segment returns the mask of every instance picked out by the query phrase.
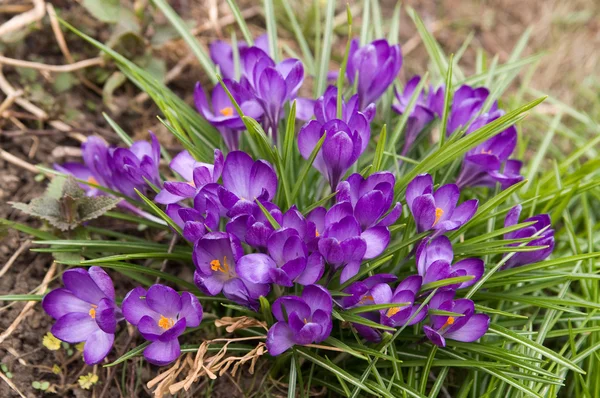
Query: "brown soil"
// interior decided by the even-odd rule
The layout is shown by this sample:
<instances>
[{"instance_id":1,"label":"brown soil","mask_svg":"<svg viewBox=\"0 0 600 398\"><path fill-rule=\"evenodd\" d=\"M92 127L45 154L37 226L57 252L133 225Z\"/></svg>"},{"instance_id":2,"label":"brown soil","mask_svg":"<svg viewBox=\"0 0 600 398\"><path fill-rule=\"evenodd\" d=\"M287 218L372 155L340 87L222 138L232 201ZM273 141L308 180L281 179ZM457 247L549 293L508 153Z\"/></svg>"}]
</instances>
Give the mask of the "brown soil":
<instances>
[{"instance_id":1,"label":"brown soil","mask_svg":"<svg viewBox=\"0 0 600 398\"><path fill-rule=\"evenodd\" d=\"M553 93L563 101L593 112L588 101L582 100L582 81L597 89L599 85L600 24L597 18L600 6L596 0L545 1L500 0L495 2L445 0L436 2L410 1L430 27L439 26L435 34L448 52L456 51L470 31L476 32L472 47L481 47L489 54L499 54L499 62L506 61L514 44L528 25L534 24L532 43L525 53L549 50L531 84L539 90ZM68 90L57 89L57 76L4 66L3 70L8 82L24 91L24 97L48 113L50 120L61 120L83 135L99 134L111 142L118 142L101 115L104 110L135 138L143 138L151 128L168 149L174 145L172 139L156 120L157 109L149 102L134 99L139 93L131 84L119 88L108 107L100 95L87 87L76 76ZM76 386L77 376L93 371L79 360L70 363L66 376L51 373L52 366L65 361L65 349L55 353L42 346L42 339L52 322L38 304L0 346L0 361L7 365L17 389L27 397L42 396L41 392L31 387L34 381L73 386L64 391L61 396L101 396L108 373L99 369L101 381L89 392ZM79 142L13 104L0 117L0 149L32 165L40 163L47 165L77 158ZM0 158L0 217L38 227L40 223L11 208L7 201L27 202L43 192L46 182L37 182L33 173ZM0 52L7 57L58 65L66 63L46 18L31 27L12 43L0 44ZM52 262L51 255L32 253L25 249L0 280L0 294L27 294L39 286ZM149 395L143 383L157 374L154 368L134 362L127 364L124 383L125 391L121 391L121 367L116 368L116 376L104 393L105 397ZM98 22L77 3L66 0L51 1L65 19L102 41L108 41L112 27ZM194 19L196 25L206 23L210 4L219 4L218 17L229 14L226 3L200 0L175 0L171 2L181 15ZM253 380L252 376L244 375L234 380L224 376L214 383L209 397L243 397ZM169 85L189 101L194 82L202 75L198 64L193 60ZM29 237L9 229L0 243L0 269ZM165 60L168 70L189 53L181 41L173 41L154 51L154 55ZM407 77L422 70L428 56L419 44L404 60L403 75ZM78 60L95 57L98 53L71 34L65 34L70 50ZM24 307L26 303L17 303L0 309L0 332L7 329ZM415 30L407 16L402 14L401 44L414 40ZM115 72L115 67L110 65L83 72L87 79L96 82L100 73ZM0 4L0 25L15 14L1 11L4 5L26 6L30 2L14 0ZM0 397L18 396L5 382L0 381ZM155 24L164 24L164 17L155 11L150 17L154 22L145 27L150 31ZM469 50L464 58L467 73L474 66L474 52ZM129 346L125 332L115 346L122 352ZM390 15L396 1L382 1L385 15ZM260 17L252 17L252 28L259 32L264 23ZM205 43L219 35L210 30L200 35ZM241 1L241 10L247 9L259 1ZM131 286L118 283L117 288L123 293ZM267 370L259 369L258 375L262 378ZM284 395L282 391L272 390L272 394ZM135 387L137 377L144 381ZM6 97L0 94L0 102Z\"/></svg>"}]
</instances>

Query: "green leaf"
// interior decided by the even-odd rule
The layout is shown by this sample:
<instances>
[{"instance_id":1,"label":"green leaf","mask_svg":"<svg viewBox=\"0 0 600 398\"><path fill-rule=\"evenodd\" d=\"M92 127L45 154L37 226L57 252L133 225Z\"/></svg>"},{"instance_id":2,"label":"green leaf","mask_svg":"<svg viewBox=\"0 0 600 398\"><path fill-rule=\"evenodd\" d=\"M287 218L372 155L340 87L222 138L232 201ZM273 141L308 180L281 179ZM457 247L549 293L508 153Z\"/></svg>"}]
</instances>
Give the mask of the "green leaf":
<instances>
[{"instance_id":1,"label":"green leaf","mask_svg":"<svg viewBox=\"0 0 600 398\"><path fill-rule=\"evenodd\" d=\"M156 215L162 219L172 228L178 233L183 236L183 232L180 226L178 225L165 213L152 201L149 199L138 190L134 189L135 191L146 204L154 211Z\"/></svg>"},{"instance_id":2,"label":"green leaf","mask_svg":"<svg viewBox=\"0 0 600 398\"><path fill-rule=\"evenodd\" d=\"M119 16L121 9L120 0L83 0L82 4L87 11L100 21L108 23L115 23L119 21Z\"/></svg>"}]
</instances>

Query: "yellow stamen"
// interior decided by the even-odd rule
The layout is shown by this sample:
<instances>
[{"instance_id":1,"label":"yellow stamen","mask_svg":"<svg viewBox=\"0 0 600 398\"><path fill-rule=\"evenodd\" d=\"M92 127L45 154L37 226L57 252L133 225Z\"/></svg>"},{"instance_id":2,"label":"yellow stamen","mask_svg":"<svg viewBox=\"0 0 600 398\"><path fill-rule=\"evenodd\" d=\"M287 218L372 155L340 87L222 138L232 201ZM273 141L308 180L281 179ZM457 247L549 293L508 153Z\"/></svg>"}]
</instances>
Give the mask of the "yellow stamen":
<instances>
[{"instance_id":1,"label":"yellow stamen","mask_svg":"<svg viewBox=\"0 0 600 398\"><path fill-rule=\"evenodd\" d=\"M192 180L193 181L188 181L187 184L195 188L196 187L194 181Z\"/></svg>"},{"instance_id":2,"label":"yellow stamen","mask_svg":"<svg viewBox=\"0 0 600 398\"><path fill-rule=\"evenodd\" d=\"M214 271L219 271L225 273L229 272L229 268L226 257L225 255L223 259L223 264L221 264L220 260L216 259L210 262L211 268Z\"/></svg>"},{"instance_id":3,"label":"yellow stamen","mask_svg":"<svg viewBox=\"0 0 600 398\"><path fill-rule=\"evenodd\" d=\"M161 315L161 317L158 322L158 326L163 329L166 330L170 329L175 323L175 321L171 318L167 318Z\"/></svg>"},{"instance_id":4,"label":"yellow stamen","mask_svg":"<svg viewBox=\"0 0 600 398\"><path fill-rule=\"evenodd\" d=\"M224 116L229 117L233 115L233 108L231 107L226 107L222 109L221 108L220 112L222 116Z\"/></svg>"},{"instance_id":5,"label":"yellow stamen","mask_svg":"<svg viewBox=\"0 0 600 398\"><path fill-rule=\"evenodd\" d=\"M317 231L319 230L315 230L315 237L319 237L320 235L321 234Z\"/></svg>"},{"instance_id":6,"label":"yellow stamen","mask_svg":"<svg viewBox=\"0 0 600 398\"><path fill-rule=\"evenodd\" d=\"M308 322L306 318L303 319L304 323L305 324L309 323Z\"/></svg>"},{"instance_id":7,"label":"yellow stamen","mask_svg":"<svg viewBox=\"0 0 600 398\"><path fill-rule=\"evenodd\" d=\"M482 154L492 154L492 150L491 149L489 150L483 150L482 148L481 153Z\"/></svg>"},{"instance_id":8,"label":"yellow stamen","mask_svg":"<svg viewBox=\"0 0 600 398\"><path fill-rule=\"evenodd\" d=\"M96 311L97 305L93 305L92 303L91 308L88 313L92 319L95 319L96 315Z\"/></svg>"},{"instance_id":9,"label":"yellow stamen","mask_svg":"<svg viewBox=\"0 0 600 398\"><path fill-rule=\"evenodd\" d=\"M435 213L435 220L433 224L434 227L437 223L438 223L440 219L443 215L444 214L444 210L440 208L436 208Z\"/></svg>"},{"instance_id":10,"label":"yellow stamen","mask_svg":"<svg viewBox=\"0 0 600 398\"><path fill-rule=\"evenodd\" d=\"M98 185L98 183L96 179L92 176L88 177L87 181L88 183Z\"/></svg>"},{"instance_id":11,"label":"yellow stamen","mask_svg":"<svg viewBox=\"0 0 600 398\"><path fill-rule=\"evenodd\" d=\"M372 295L366 295L368 296L363 296L360 300L359 304L364 304L371 301L374 301L374 299Z\"/></svg>"},{"instance_id":12,"label":"yellow stamen","mask_svg":"<svg viewBox=\"0 0 600 398\"><path fill-rule=\"evenodd\" d=\"M386 313L387 317L391 317L398 313L400 311L400 307L392 307L391 309L390 307Z\"/></svg>"}]
</instances>

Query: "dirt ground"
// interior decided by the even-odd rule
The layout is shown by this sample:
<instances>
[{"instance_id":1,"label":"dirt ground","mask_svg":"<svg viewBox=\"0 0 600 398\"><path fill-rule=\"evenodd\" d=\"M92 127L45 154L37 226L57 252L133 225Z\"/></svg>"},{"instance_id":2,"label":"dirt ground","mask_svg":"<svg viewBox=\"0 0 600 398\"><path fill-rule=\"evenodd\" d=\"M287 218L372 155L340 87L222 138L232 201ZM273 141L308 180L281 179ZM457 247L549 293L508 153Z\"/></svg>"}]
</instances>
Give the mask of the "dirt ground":
<instances>
[{"instance_id":1,"label":"dirt ground","mask_svg":"<svg viewBox=\"0 0 600 398\"><path fill-rule=\"evenodd\" d=\"M106 88L117 71L113 64L101 66L66 74L3 65L0 81L0 217L38 227L38 222L11 208L9 201L26 202L42 193L45 185L32 167L37 164L51 165L80 157L79 141L90 134L99 134L112 143L119 143L101 115L105 111L135 138L143 138L151 128L167 148L175 150L172 140L156 121L157 109L129 83L113 91ZM475 32L472 47L482 47L491 58L498 53L500 62L506 61L514 44L529 25L533 26L532 39L525 53L547 52L531 82L531 86L598 117L600 110L593 107L600 84L600 3L595 0L510 0L480 1L439 0L434 2L406 1L414 6L448 53L458 49L469 32ZM0 360L12 375L10 381L20 393L13 391L5 381L0 381L0 397L24 396L36 397L44 394L31 383L47 381L62 387L61 396L87 397L144 396L149 394L143 383L136 383L136 379L147 380L151 377L151 367L130 363L128 369L116 368L115 374L98 369L101 381L88 391L77 386L77 378L92 371L77 357L59 374L52 373L52 365L68 363L64 350L53 352L42 346L42 338L50 328L51 320L37 303L0 345ZM49 255L29 252L30 242L24 234L8 229L0 242L0 295L30 293L39 287L53 261ZM181 41L171 39L152 45L148 38L157 36L156 30L165 26L165 18L148 7L141 32L144 44L169 78L169 86L190 102L193 85L202 75L200 68ZM64 66L70 62L59 46L45 9L40 17L6 37L0 34L0 54L8 58ZM226 3L213 0L172 0L171 5L197 28L202 42L229 35L230 12ZM47 1L53 5L64 19L105 43L113 37L115 27L98 21L77 2L68 0ZM403 79L424 69L427 56L408 17L402 14L401 42L411 49L404 56ZM225 377L214 383L210 397L260 395L259 391L247 386L252 377L246 375L235 380ZM77 61L98 57L98 53L72 34L64 34L69 51ZM25 303L0 302L0 334L9 328L25 307ZM0 26L11 18L33 8L30 1L6 1L0 2ZM263 32L264 22L254 1L242 1L240 8L249 14L252 28L256 33ZM466 72L474 70L475 51L468 50L463 61ZM382 1L383 15L390 15L396 2ZM147 1L121 2L144 11ZM132 341L117 341L117 351L132 347ZM10 96L11 87L18 91L17 96ZM293 38L289 32L283 32L284 38ZM117 286L124 292L128 286ZM240 391L255 390L245 395ZM170 33L165 27L163 37ZM198 387L207 392L205 384Z\"/></svg>"}]
</instances>

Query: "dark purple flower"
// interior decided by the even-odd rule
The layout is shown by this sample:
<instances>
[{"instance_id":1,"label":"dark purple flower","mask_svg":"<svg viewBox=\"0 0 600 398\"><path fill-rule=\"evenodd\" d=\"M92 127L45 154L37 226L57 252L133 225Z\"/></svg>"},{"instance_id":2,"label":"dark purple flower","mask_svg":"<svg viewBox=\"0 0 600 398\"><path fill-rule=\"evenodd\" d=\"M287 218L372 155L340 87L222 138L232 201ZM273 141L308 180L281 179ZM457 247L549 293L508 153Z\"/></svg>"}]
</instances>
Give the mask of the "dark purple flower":
<instances>
[{"instance_id":1,"label":"dark purple flower","mask_svg":"<svg viewBox=\"0 0 600 398\"><path fill-rule=\"evenodd\" d=\"M403 149L401 153L402 157L407 154L418 135L435 117L435 113L431 108L433 96L430 95L432 89L430 87L430 92L426 94L424 90L419 93L416 103L407 121L405 132L405 139ZM403 92L395 91L396 101L391 107L398 113L401 114L405 113L406 109L415 90L420 82L421 77L417 75L409 80Z\"/></svg>"},{"instance_id":2,"label":"dark purple flower","mask_svg":"<svg viewBox=\"0 0 600 398\"><path fill-rule=\"evenodd\" d=\"M445 236L439 236L432 239L428 237L423 239L417 248L416 253L416 261L418 273L423 277L423 283L426 284L445 279L466 276L474 276L471 280L457 284L446 286L445 289L458 289L468 287L474 284L480 279L484 272L484 263L481 259L469 258L463 259L452 265L454 257L452 246L450 240Z\"/></svg>"},{"instance_id":3,"label":"dark purple flower","mask_svg":"<svg viewBox=\"0 0 600 398\"><path fill-rule=\"evenodd\" d=\"M238 149L239 135L239 130L244 130L245 128L243 121L237 112L227 93L220 83L213 88L210 105L200 84L197 82L194 93L194 99L197 110L201 113L203 117L220 131L228 148L232 150ZM241 109L244 115L260 120L263 114L263 108L251 91L233 80L226 79L222 82L227 88Z\"/></svg>"},{"instance_id":4,"label":"dark purple flower","mask_svg":"<svg viewBox=\"0 0 600 398\"><path fill-rule=\"evenodd\" d=\"M336 86L328 86L323 95L314 102L314 114L316 119L319 123L324 124L332 120L337 119L337 95L338 91ZM372 103L362 110L359 107L358 95L356 94L351 97L347 103L346 103L342 97L342 113L341 120L350 125L354 125L355 123L352 118L360 117L357 115L363 115L369 124L373 119L376 112L376 107L374 103Z\"/></svg>"},{"instance_id":5,"label":"dark purple flower","mask_svg":"<svg viewBox=\"0 0 600 398\"><path fill-rule=\"evenodd\" d=\"M193 258L196 269L194 277L195 284L206 294L213 296L222 292L225 297L240 304L253 308L257 308L257 299L261 296L266 296L271 288L266 284L258 284L239 278L237 270L238 262L243 255L243 249L239 241L235 236L222 232L210 232L196 241L193 252Z\"/></svg>"},{"instance_id":6,"label":"dark purple flower","mask_svg":"<svg viewBox=\"0 0 600 398\"><path fill-rule=\"evenodd\" d=\"M477 210L478 206L478 200L468 200L457 206L460 195L460 189L454 184L449 184L441 186L434 193L433 186L433 181L431 175L427 174L421 174L411 181L408 185L406 192L406 198L408 206L415 220L418 233L423 232L431 229L435 230L434 236L440 235L448 231L457 229L463 225L471 219Z\"/></svg>"},{"instance_id":7,"label":"dark purple flower","mask_svg":"<svg viewBox=\"0 0 600 398\"><path fill-rule=\"evenodd\" d=\"M376 257L383 252L389 243L390 237L388 226L394 223L400 217L402 209L400 202L396 203L393 208L389 211L393 201L394 193L395 178L393 174L388 172L377 172L364 179L360 173L353 174L339 184L337 188L338 193L337 198L338 203L349 202L352 206L354 216L361 226L362 237L367 243L367 250L364 258L370 259Z\"/></svg>"},{"instance_id":8,"label":"dark purple flower","mask_svg":"<svg viewBox=\"0 0 600 398\"><path fill-rule=\"evenodd\" d=\"M187 182L171 181L164 182L164 189L156 195L155 201L162 204L167 204L176 203L187 198L194 198L202 188L208 184L217 183L222 174L224 160L223 155L219 149L215 149L214 154L214 164L209 164L196 161L187 150L176 155L170 163L170 168L181 176Z\"/></svg>"},{"instance_id":9,"label":"dark purple flower","mask_svg":"<svg viewBox=\"0 0 600 398\"><path fill-rule=\"evenodd\" d=\"M324 258L327 263L337 269L343 268L340 278L340 284L357 274L361 263L367 252L367 242L362 236L362 231L359 223L353 215L353 211L350 203L343 202L335 205L326 212L324 223L324 229L318 238L318 250Z\"/></svg>"},{"instance_id":10,"label":"dark purple flower","mask_svg":"<svg viewBox=\"0 0 600 398\"><path fill-rule=\"evenodd\" d=\"M136 141L128 148L111 148L110 164L109 165L112 171L112 183L117 190L130 197L137 198L134 187L143 192L148 192L147 180L157 186L161 186L161 180L159 172L160 152L160 146L154 134L150 133L151 139L151 143L144 141Z\"/></svg>"},{"instance_id":11,"label":"dark purple flower","mask_svg":"<svg viewBox=\"0 0 600 398\"><path fill-rule=\"evenodd\" d=\"M247 203L247 206L239 206L228 214L233 217L226 225L226 231L231 234L235 235L240 240L257 249L266 249L269 238L274 231L273 227L259 206L253 203ZM283 217L281 211L277 206L270 202L263 202L262 205L280 225ZM241 213L236 215L236 211Z\"/></svg>"},{"instance_id":12,"label":"dark purple flower","mask_svg":"<svg viewBox=\"0 0 600 398\"><path fill-rule=\"evenodd\" d=\"M461 188L467 186L483 186L494 187L498 181L504 189L524 179L519 173L520 167L520 161L508 160L516 147L517 139L517 132L516 127L512 126L502 132L467 152L464 160L462 169L456 183ZM502 115L502 111L498 110L493 113L480 116L473 122L467 131L468 134L493 121Z\"/></svg>"},{"instance_id":13,"label":"dark purple flower","mask_svg":"<svg viewBox=\"0 0 600 398\"><path fill-rule=\"evenodd\" d=\"M541 230L547 228L546 230L539 235L532 241L527 243L526 246L548 246L539 250L528 252L517 252L509 259L503 268L511 268L541 261L545 259L552 253L555 244L554 235L554 231L551 227L551 220L549 214L539 214L521 221L528 222L535 221L534 225L510 232L504 235L504 239L521 239L531 237ZM517 205L508 212L505 219L504 227L509 227L519 223L519 217L522 209L521 205ZM508 246L519 246L519 243L515 243Z\"/></svg>"},{"instance_id":14,"label":"dark purple flower","mask_svg":"<svg viewBox=\"0 0 600 398\"><path fill-rule=\"evenodd\" d=\"M352 124L348 124L336 118L322 125L318 120L311 120L301 128L298 138L298 147L301 154L305 159L309 158L313 150L323 135L327 134L324 142L312 165L328 180L333 190L347 171L358 159L367 147L370 137L370 127L364 115L357 113L355 118L351 118Z\"/></svg>"},{"instance_id":15,"label":"dark purple flower","mask_svg":"<svg viewBox=\"0 0 600 398\"><path fill-rule=\"evenodd\" d=\"M229 153L225 161L222 176L223 186L218 188L218 196L220 201L224 208L228 210L228 217L234 217L240 214L251 214L253 210L257 207L255 200L257 199L262 203L272 200L277 192L277 176L272 166L267 162L263 160L254 161L249 155L241 151L234 151Z\"/></svg>"},{"instance_id":16,"label":"dark purple flower","mask_svg":"<svg viewBox=\"0 0 600 398\"><path fill-rule=\"evenodd\" d=\"M240 50L240 55L242 78L240 82L252 91L264 110L263 124L267 132L271 131L271 135L276 141L277 133L277 126L281 117L284 103L294 99L303 81L304 75L303 65L300 60L290 58L276 64L267 53L257 47L251 47Z\"/></svg>"},{"instance_id":17,"label":"dark purple flower","mask_svg":"<svg viewBox=\"0 0 600 398\"><path fill-rule=\"evenodd\" d=\"M400 327L406 325L413 325L423 320L427 315L427 306L425 306L419 311L420 304L415 304L415 299L421 287L422 279L419 275L414 275L407 278L400 283L393 292L388 284L382 282L371 289L374 304L391 304L398 303L398 306L379 310L380 316L379 322L383 325L393 327Z\"/></svg>"},{"instance_id":18,"label":"dark purple flower","mask_svg":"<svg viewBox=\"0 0 600 398\"><path fill-rule=\"evenodd\" d=\"M393 82L399 72L402 65L402 55L399 45L391 45L384 39L379 39L360 47L358 39L355 39L351 42L346 72L346 76L352 85L358 78L357 88L360 101L360 108L363 109L366 105L376 101Z\"/></svg>"},{"instance_id":19,"label":"dark purple flower","mask_svg":"<svg viewBox=\"0 0 600 398\"><path fill-rule=\"evenodd\" d=\"M474 303L468 299L463 299L453 300L454 292L449 291L437 293L430 302L429 309L448 311L463 315L459 316L430 315L432 326L426 325L423 328L428 339L432 341L435 345L442 347L446 347L446 339L450 339L465 342L472 342L477 340L485 334L489 327L490 319L488 315L484 314L475 314Z\"/></svg>"},{"instance_id":20,"label":"dark purple flower","mask_svg":"<svg viewBox=\"0 0 600 398\"><path fill-rule=\"evenodd\" d=\"M237 269L242 279L255 283L273 283L284 286L292 287L294 282L306 285L315 283L324 273L324 259L319 253L313 253L309 256L306 245L296 230L289 228L282 228L272 233L268 240L268 255L259 253L246 255L239 260Z\"/></svg>"},{"instance_id":21,"label":"dark purple flower","mask_svg":"<svg viewBox=\"0 0 600 398\"><path fill-rule=\"evenodd\" d=\"M220 40L216 40L211 43L210 48L210 56L214 63L219 66L221 75L226 79L235 79L235 70L232 46L228 43ZM268 35L264 34L256 38L253 45L268 54L269 50ZM237 44L239 50L248 48L248 44L243 41L239 41Z\"/></svg>"},{"instance_id":22,"label":"dark purple flower","mask_svg":"<svg viewBox=\"0 0 600 398\"><path fill-rule=\"evenodd\" d=\"M485 102L489 95L489 90L483 87L476 88L466 85L462 85L454 94L448 119L446 134L449 135L459 129L468 127L475 119L481 111ZM442 86L434 93L431 102L431 106L435 113L441 118L444 111L445 87ZM497 105L495 102L489 111L491 114L497 110Z\"/></svg>"},{"instance_id":23,"label":"dark purple flower","mask_svg":"<svg viewBox=\"0 0 600 398\"><path fill-rule=\"evenodd\" d=\"M128 322L137 327L141 335L152 344L144 349L144 356L150 363L161 366L167 365L179 357L181 351L178 337L189 327L197 327L201 322L203 315L203 309L196 296L184 291L180 296L173 288L156 283L147 290L141 287L137 287L128 293L122 303L123 314Z\"/></svg>"},{"instance_id":24,"label":"dark purple flower","mask_svg":"<svg viewBox=\"0 0 600 398\"><path fill-rule=\"evenodd\" d=\"M112 281L106 272L99 267L93 266L87 270L80 268L69 269L63 273L63 282L66 287L53 290L44 297L42 303L43 309L51 316L57 320L51 330L52 334L61 340L70 343L76 343L85 342L83 353L85 362L89 365L100 363L107 355L112 347L117 324L122 318L121 312L115 303L115 294Z\"/></svg>"},{"instance_id":25,"label":"dark purple flower","mask_svg":"<svg viewBox=\"0 0 600 398\"><path fill-rule=\"evenodd\" d=\"M269 352L273 357L279 355L295 345L304 345L322 342L330 335L332 328L332 299L330 293L320 285L309 285L304 288L301 297L293 296L286 296L278 298L272 306L272 311L277 321L270 329L267 336L266 345Z\"/></svg>"}]
</instances>

